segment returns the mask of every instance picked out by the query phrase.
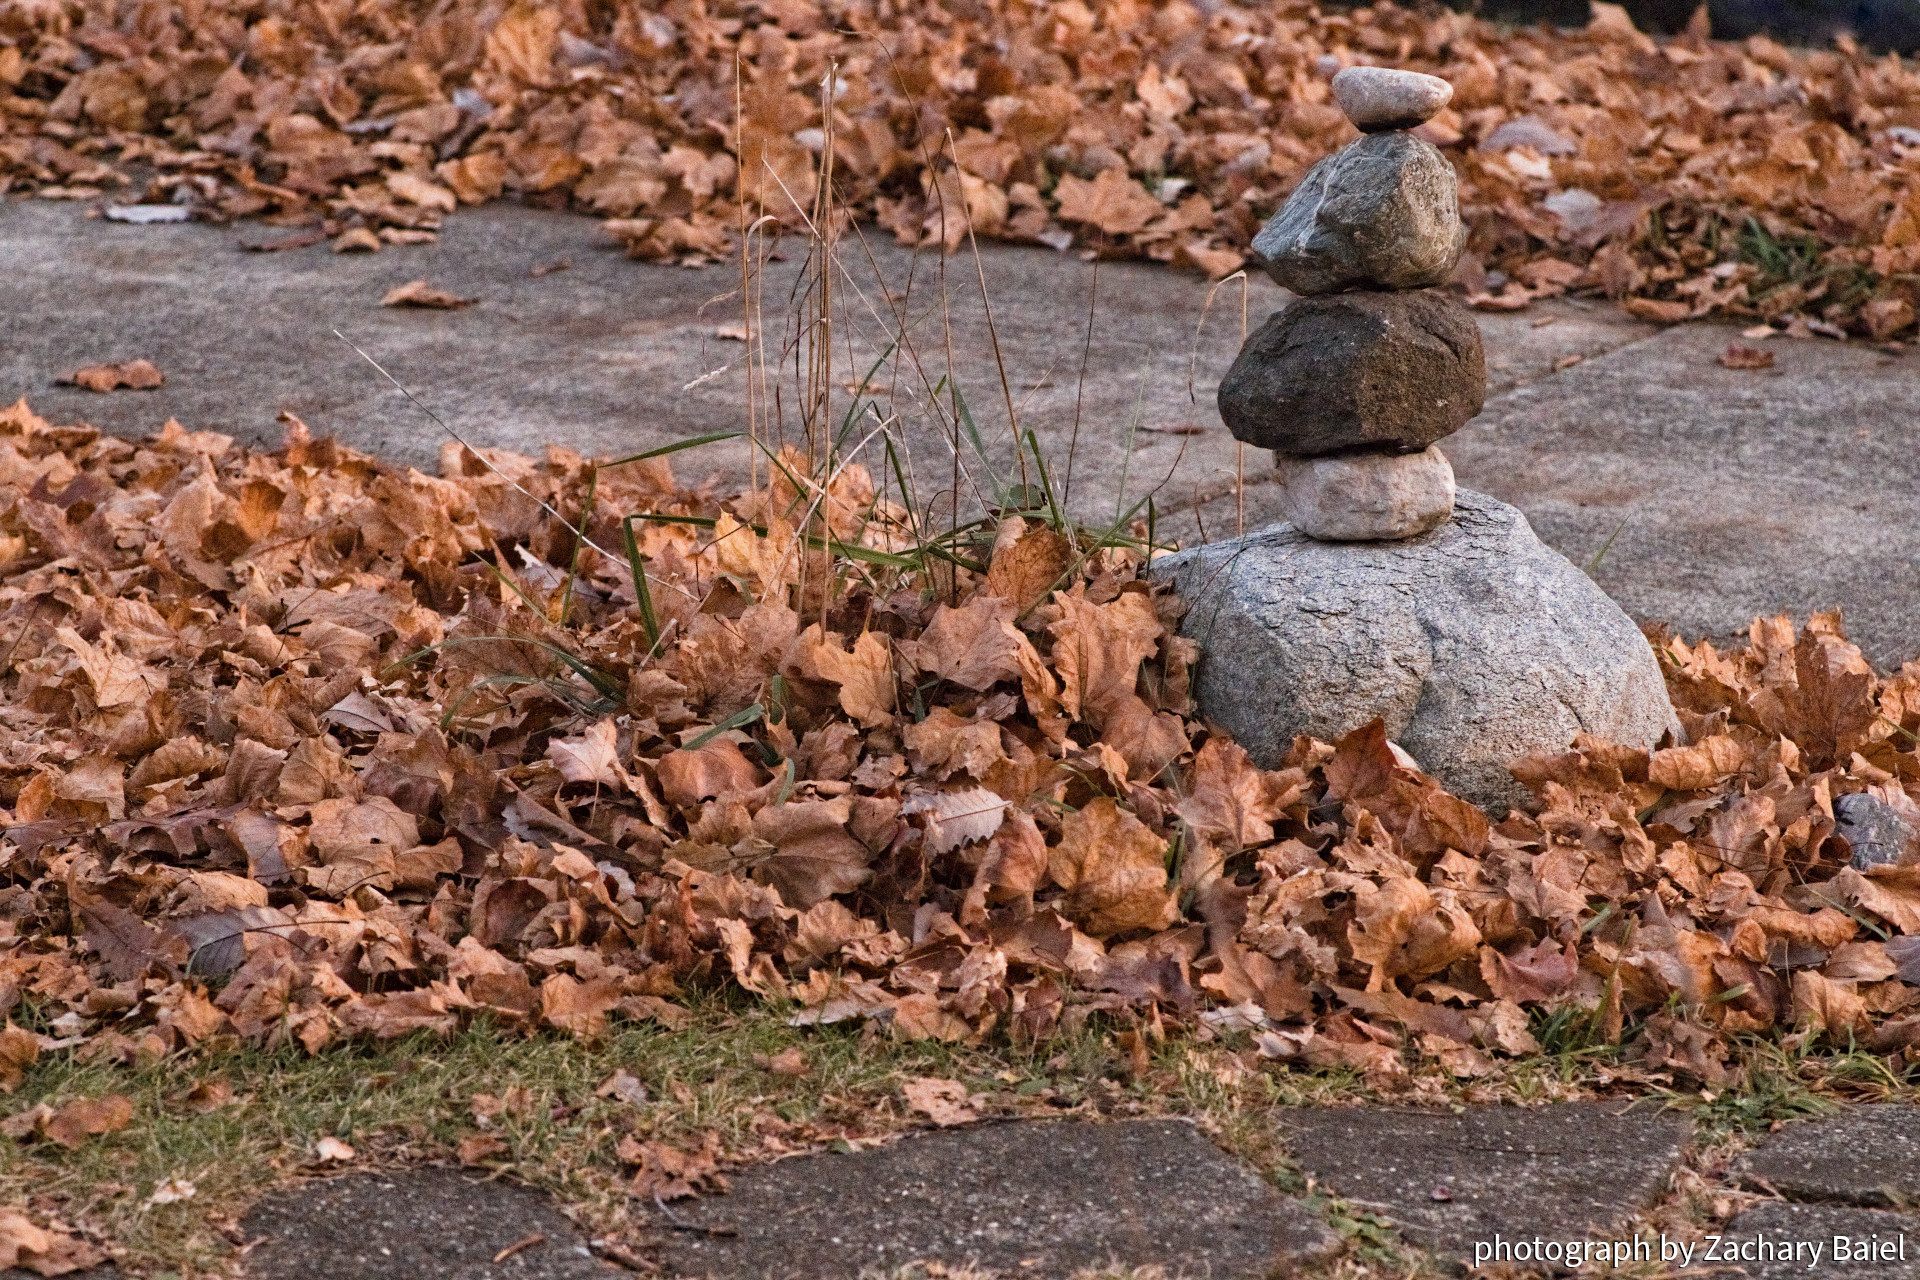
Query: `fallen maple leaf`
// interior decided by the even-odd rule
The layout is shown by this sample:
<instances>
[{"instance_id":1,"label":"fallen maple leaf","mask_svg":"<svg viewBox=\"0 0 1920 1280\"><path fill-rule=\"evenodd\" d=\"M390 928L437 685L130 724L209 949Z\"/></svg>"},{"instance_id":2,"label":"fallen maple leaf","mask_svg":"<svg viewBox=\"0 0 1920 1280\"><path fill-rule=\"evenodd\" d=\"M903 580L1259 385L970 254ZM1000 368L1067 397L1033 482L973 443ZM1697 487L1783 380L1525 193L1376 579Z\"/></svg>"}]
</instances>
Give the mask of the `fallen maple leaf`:
<instances>
[{"instance_id":1,"label":"fallen maple leaf","mask_svg":"<svg viewBox=\"0 0 1920 1280\"><path fill-rule=\"evenodd\" d=\"M924 1115L939 1127L948 1127L969 1123L979 1118L979 1113L964 1085L957 1082L929 1077L917 1077L902 1083L901 1091L910 1108Z\"/></svg>"},{"instance_id":2,"label":"fallen maple leaf","mask_svg":"<svg viewBox=\"0 0 1920 1280\"><path fill-rule=\"evenodd\" d=\"M61 384L74 385L96 392L105 392L121 388L144 390L159 388L165 384L165 376L152 361L143 358L122 363L87 366L56 380Z\"/></svg>"},{"instance_id":3,"label":"fallen maple leaf","mask_svg":"<svg viewBox=\"0 0 1920 1280\"><path fill-rule=\"evenodd\" d=\"M387 291L380 304L387 307L409 307L445 310L459 309L475 304L479 298L461 297L429 286L425 279L417 279Z\"/></svg>"},{"instance_id":4,"label":"fallen maple leaf","mask_svg":"<svg viewBox=\"0 0 1920 1280\"><path fill-rule=\"evenodd\" d=\"M69 1232L36 1226L25 1214L13 1209L0 1208L0 1271L18 1267L46 1277L58 1276L95 1266L105 1258L102 1251Z\"/></svg>"},{"instance_id":5,"label":"fallen maple leaf","mask_svg":"<svg viewBox=\"0 0 1920 1280\"><path fill-rule=\"evenodd\" d=\"M80 1099L63 1106L47 1119L41 1129L49 1139L67 1148L77 1148L89 1138L125 1128L134 1115L134 1106L130 1098L118 1094L95 1099Z\"/></svg>"},{"instance_id":6,"label":"fallen maple leaf","mask_svg":"<svg viewBox=\"0 0 1920 1280\"><path fill-rule=\"evenodd\" d=\"M1068 892L1066 912L1097 937L1134 930L1164 928L1174 920L1178 908L1169 886L1165 862L1166 842L1108 797L1099 797L1064 819L1061 842L1049 852L1048 876Z\"/></svg>"},{"instance_id":7,"label":"fallen maple leaf","mask_svg":"<svg viewBox=\"0 0 1920 1280\"><path fill-rule=\"evenodd\" d=\"M1718 358L1718 364L1730 369L1756 370L1771 368L1775 363L1774 352L1743 344L1735 343L1729 345Z\"/></svg>"}]
</instances>

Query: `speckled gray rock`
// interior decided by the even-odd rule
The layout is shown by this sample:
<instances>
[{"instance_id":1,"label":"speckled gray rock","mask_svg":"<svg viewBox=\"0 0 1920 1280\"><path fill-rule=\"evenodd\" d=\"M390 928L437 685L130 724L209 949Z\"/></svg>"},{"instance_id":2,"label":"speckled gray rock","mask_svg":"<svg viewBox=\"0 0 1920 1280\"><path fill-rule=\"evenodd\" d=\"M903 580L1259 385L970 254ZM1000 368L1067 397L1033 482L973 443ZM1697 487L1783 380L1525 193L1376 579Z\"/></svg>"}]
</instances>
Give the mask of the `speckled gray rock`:
<instances>
[{"instance_id":1,"label":"speckled gray rock","mask_svg":"<svg viewBox=\"0 0 1920 1280\"><path fill-rule=\"evenodd\" d=\"M1458 215L1457 176L1440 150L1414 135L1396 131L1369 134L1316 163L1251 243L1254 256L1277 283L1298 294L1315 295L1356 287L1414 289L1445 283L1465 246L1466 230Z\"/></svg>"},{"instance_id":2,"label":"speckled gray rock","mask_svg":"<svg viewBox=\"0 0 1920 1280\"><path fill-rule=\"evenodd\" d=\"M1644 749L1678 728L1653 652L1633 621L1579 570L1537 539L1519 510L1464 488L1456 496L1453 518L1429 533L1405 541L1346 544L1317 542L1284 524L1170 556L1153 564L1154 576L1172 583L1190 605L1181 629L1203 647L1194 687L1202 712L1224 726L1263 766L1274 767L1300 732L1330 741L1381 716L1388 732L1451 790L1498 813L1529 799L1507 766L1532 751L1565 749L1581 731Z\"/></svg>"},{"instance_id":3,"label":"speckled gray rock","mask_svg":"<svg viewBox=\"0 0 1920 1280\"><path fill-rule=\"evenodd\" d=\"M1875 866L1896 865L1920 852L1920 826L1880 797L1862 792L1839 797L1833 803L1837 835L1847 840L1852 850L1851 866L1863 870Z\"/></svg>"},{"instance_id":4,"label":"speckled gray rock","mask_svg":"<svg viewBox=\"0 0 1920 1280\"><path fill-rule=\"evenodd\" d=\"M1480 411L1484 402L1486 374L1481 335L1473 315L1459 301L1438 292L1356 292L1297 300L1271 316L1249 337L1219 386L1216 403L1233 436L1255 446L1300 457L1371 448L1416 452L1454 432Z\"/></svg>"},{"instance_id":5,"label":"speckled gray rock","mask_svg":"<svg viewBox=\"0 0 1920 1280\"><path fill-rule=\"evenodd\" d=\"M1282 490L1281 506L1289 524L1320 541L1363 541L1402 539L1430 531L1448 518L1453 508L1455 485L1452 467L1436 445L1419 452L1403 454L1359 453L1313 458L1276 454L1276 470Z\"/></svg>"},{"instance_id":6,"label":"speckled gray rock","mask_svg":"<svg viewBox=\"0 0 1920 1280\"><path fill-rule=\"evenodd\" d=\"M1335 75L1330 85L1337 104L1357 128L1368 133L1413 128L1432 118L1450 102L1453 92L1451 84L1441 78L1404 70L1366 66L1348 67Z\"/></svg>"}]
</instances>

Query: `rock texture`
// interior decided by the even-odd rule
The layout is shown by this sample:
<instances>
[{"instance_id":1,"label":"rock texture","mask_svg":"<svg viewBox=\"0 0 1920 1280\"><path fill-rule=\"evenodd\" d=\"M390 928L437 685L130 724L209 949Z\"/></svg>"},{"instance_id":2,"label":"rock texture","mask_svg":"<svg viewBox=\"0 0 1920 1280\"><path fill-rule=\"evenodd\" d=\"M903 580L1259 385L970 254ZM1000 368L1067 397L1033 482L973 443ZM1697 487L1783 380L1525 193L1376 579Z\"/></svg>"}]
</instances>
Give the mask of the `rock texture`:
<instances>
[{"instance_id":1,"label":"rock texture","mask_svg":"<svg viewBox=\"0 0 1920 1280\"><path fill-rule=\"evenodd\" d=\"M1363 541L1407 538L1429 531L1445 521L1452 512L1456 485L1450 463L1435 445L1416 454L1361 453L1312 458L1276 455L1276 468L1283 491L1282 508L1289 523L1315 539L1334 541Z\"/></svg>"},{"instance_id":2,"label":"rock texture","mask_svg":"<svg viewBox=\"0 0 1920 1280\"><path fill-rule=\"evenodd\" d=\"M1866 793L1857 793L1836 798L1833 803L1837 834L1847 840L1852 851L1851 866L1861 870L1876 866L1895 865L1920 853L1920 825L1879 797Z\"/></svg>"},{"instance_id":3,"label":"rock texture","mask_svg":"<svg viewBox=\"0 0 1920 1280\"><path fill-rule=\"evenodd\" d=\"M1404 132L1371 133L1317 163L1252 242L1254 255L1277 283L1300 295L1318 295L1355 287L1405 290L1442 284L1449 278L1464 246L1467 232L1458 215L1457 175L1440 151L1426 141Z\"/></svg>"},{"instance_id":4,"label":"rock texture","mask_svg":"<svg viewBox=\"0 0 1920 1280\"><path fill-rule=\"evenodd\" d=\"M1194 688L1202 712L1227 728L1263 766L1274 767L1300 732L1330 741L1380 716L1388 733L1455 793L1499 813L1529 800L1507 766L1532 751L1565 749L1581 731L1644 749L1678 728L1654 654L1634 623L1577 568L1538 541L1520 511L1480 494L1459 490L1453 519L1417 539L1363 544L1323 544L1284 524L1165 558L1153 565L1155 576L1171 582L1190 604L1181 630L1203 646Z\"/></svg>"},{"instance_id":5,"label":"rock texture","mask_svg":"<svg viewBox=\"0 0 1920 1280\"><path fill-rule=\"evenodd\" d=\"M1444 79L1411 71L1365 66L1348 67L1335 75L1330 85L1337 104L1356 127L1366 133L1412 128L1430 119L1451 102L1453 87Z\"/></svg>"},{"instance_id":6,"label":"rock texture","mask_svg":"<svg viewBox=\"0 0 1920 1280\"><path fill-rule=\"evenodd\" d=\"M1250 444L1303 458L1364 448L1416 452L1455 431L1482 409L1485 391L1485 361L1478 324L1464 305L1438 292L1381 293L1357 292L1298 300L1271 316L1249 337L1219 387L1217 399L1222 418L1235 437Z\"/></svg>"}]
</instances>

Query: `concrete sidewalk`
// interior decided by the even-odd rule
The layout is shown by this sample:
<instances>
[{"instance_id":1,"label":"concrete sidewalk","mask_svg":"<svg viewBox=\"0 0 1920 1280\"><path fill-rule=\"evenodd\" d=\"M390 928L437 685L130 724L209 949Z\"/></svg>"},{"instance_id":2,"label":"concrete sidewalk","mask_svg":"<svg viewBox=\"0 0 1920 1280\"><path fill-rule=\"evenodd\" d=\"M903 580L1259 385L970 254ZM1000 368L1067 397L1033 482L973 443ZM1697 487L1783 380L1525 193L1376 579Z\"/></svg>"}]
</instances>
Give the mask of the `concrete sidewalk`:
<instances>
[{"instance_id":1,"label":"concrete sidewalk","mask_svg":"<svg viewBox=\"0 0 1920 1280\"><path fill-rule=\"evenodd\" d=\"M431 468L444 434L332 333L339 328L472 442L537 453L549 442L608 457L747 422L747 352L734 333L745 312L735 269L686 270L629 263L592 220L500 204L450 217L438 244L341 257L320 246L266 254L240 248L286 233L262 226L128 225L87 218L75 205L0 201L0 392L55 418L137 435L171 416L259 443L277 441L280 410L395 461ZM1522 507L1541 534L1643 620L1667 622L1685 636L1729 637L1755 615L1842 607L1852 634L1883 667L1920 656L1920 363L1864 345L1774 339L1775 369L1726 371L1715 360L1738 331L1710 323L1657 331L1603 305L1564 302L1482 317L1492 383L1486 412L1445 446L1463 482ZM905 322L912 349L882 366L877 403L903 425L921 499L945 503L954 470L947 431L925 405L949 376L963 391L998 471L1015 473L1007 400L1038 441L1082 517L1098 521L1152 491L1165 528L1186 539L1217 538L1276 517L1266 456L1237 448L1213 409L1214 386L1241 342L1241 286L1210 292L1198 278L1143 264L1093 264L1038 248L981 245L997 359L973 259L916 255L873 231L845 243L835 317L832 420L846 411L850 390ZM772 361L794 335L805 244L788 240L760 286L759 311ZM98 394L53 384L76 366L151 358L169 379L159 391ZM386 290L416 278L479 303L447 312L381 308ZM747 448L737 442L677 458L681 475L744 472ZM801 439L790 348L771 433ZM1262 279L1246 290L1246 320L1254 326L1286 296ZM988 483L966 447L963 502Z\"/></svg>"}]
</instances>

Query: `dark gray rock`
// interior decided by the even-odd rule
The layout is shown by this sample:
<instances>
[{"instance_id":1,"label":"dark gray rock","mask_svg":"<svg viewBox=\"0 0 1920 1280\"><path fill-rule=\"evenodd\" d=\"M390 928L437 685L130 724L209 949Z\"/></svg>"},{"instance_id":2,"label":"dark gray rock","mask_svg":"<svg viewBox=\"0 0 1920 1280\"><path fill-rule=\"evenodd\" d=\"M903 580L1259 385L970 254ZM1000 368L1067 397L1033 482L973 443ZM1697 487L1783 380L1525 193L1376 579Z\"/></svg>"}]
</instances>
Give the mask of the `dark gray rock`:
<instances>
[{"instance_id":1,"label":"dark gray rock","mask_svg":"<svg viewBox=\"0 0 1920 1280\"><path fill-rule=\"evenodd\" d=\"M1867 1206L1904 1205L1920 1199L1920 1106L1886 1104L1850 1106L1831 1118L1789 1124L1770 1136L1741 1162L1737 1172L1750 1184L1797 1200L1827 1200Z\"/></svg>"},{"instance_id":2,"label":"dark gray rock","mask_svg":"<svg viewBox=\"0 0 1920 1280\"><path fill-rule=\"evenodd\" d=\"M1318 543L1285 524L1155 561L1154 576L1171 582L1190 605L1181 629L1203 648L1194 687L1202 712L1224 726L1263 766L1274 767L1300 732L1330 741L1381 716L1389 735L1456 794L1499 812L1528 799L1507 766L1530 751L1565 749L1582 730L1622 744L1648 748L1677 725L1653 651L1634 623L1576 567L1538 541L1519 511L1464 488L1457 493L1452 521L1404 542Z\"/></svg>"},{"instance_id":3,"label":"dark gray rock","mask_svg":"<svg viewBox=\"0 0 1920 1280\"><path fill-rule=\"evenodd\" d=\"M1252 255L1277 283L1302 296L1330 293L1349 288L1415 289L1441 284L1449 279L1467 238L1458 214L1457 175L1443 154L1431 144L1411 134L1397 131L1369 134L1316 163L1252 242Z\"/></svg>"},{"instance_id":4,"label":"dark gray rock","mask_svg":"<svg viewBox=\"0 0 1920 1280\"><path fill-rule=\"evenodd\" d=\"M538 1280L604 1280L627 1273L593 1257L580 1231L539 1194L494 1181L476 1180L451 1169L421 1169L382 1174L352 1174L269 1194L249 1211L240 1224L245 1237L262 1241L247 1254L243 1271L248 1280ZM493 1259L507 1248L537 1235L545 1238L496 1263Z\"/></svg>"},{"instance_id":5,"label":"dark gray rock","mask_svg":"<svg viewBox=\"0 0 1920 1280\"><path fill-rule=\"evenodd\" d=\"M1920 829L1886 801L1867 793L1854 793L1833 800L1837 834L1847 841L1852 850L1851 866L1861 871L1874 866L1896 865L1920 850Z\"/></svg>"},{"instance_id":6,"label":"dark gray rock","mask_svg":"<svg viewBox=\"0 0 1920 1280\"><path fill-rule=\"evenodd\" d=\"M1497 1236L1508 1241L1595 1239L1658 1197L1692 1132L1687 1119L1649 1107L1611 1101L1570 1103L1534 1108L1475 1106L1459 1111L1413 1111L1373 1107L1300 1109L1282 1121L1282 1135L1295 1162L1332 1193L1391 1220L1410 1242L1471 1266L1476 1244L1493 1245Z\"/></svg>"},{"instance_id":7,"label":"dark gray rock","mask_svg":"<svg viewBox=\"0 0 1920 1280\"><path fill-rule=\"evenodd\" d=\"M1248 339L1218 388L1220 415L1234 436L1248 444L1298 456L1314 456L1367 448L1418 451L1458 430L1483 408L1486 377L1480 329L1464 305L1445 294L1423 291L1407 293L1355 292L1300 300L1272 315Z\"/></svg>"},{"instance_id":8,"label":"dark gray rock","mask_svg":"<svg viewBox=\"0 0 1920 1280\"><path fill-rule=\"evenodd\" d=\"M1696 1274L1716 1266L1741 1268L1748 1280L1804 1280L1808 1277L1857 1276L1872 1280L1920 1280L1920 1217L1851 1207L1773 1202L1756 1205L1701 1241L1692 1259ZM1889 1245L1894 1257L1883 1257Z\"/></svg>"},{"instance_id":9,"label":"dark gray rock","mask_svg":"<svg viewBox=\"0 0 1920 1280\"><path fill-rule=\"evenodd\" d=\"M737 1173L726 1195L673 1206L683 1225L736 1229L729 1237L675 1229L666 1236L662 1255L670 1275L782 1280L888 1275L913 1260L968 1265L1025 1277L1059 1277L1111 1262L1167 1267L1170 1276L1260 1277L1336 1250L1339 1238L1309 1210L1282 1197L1244 1165L1219 1151L1191 1125L1172 1121L1137 1121L1103 1125L1064 1121L1003 1124L934 1133L856 1154L805 1156Z\"/></svg>"}]
</instances>

